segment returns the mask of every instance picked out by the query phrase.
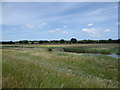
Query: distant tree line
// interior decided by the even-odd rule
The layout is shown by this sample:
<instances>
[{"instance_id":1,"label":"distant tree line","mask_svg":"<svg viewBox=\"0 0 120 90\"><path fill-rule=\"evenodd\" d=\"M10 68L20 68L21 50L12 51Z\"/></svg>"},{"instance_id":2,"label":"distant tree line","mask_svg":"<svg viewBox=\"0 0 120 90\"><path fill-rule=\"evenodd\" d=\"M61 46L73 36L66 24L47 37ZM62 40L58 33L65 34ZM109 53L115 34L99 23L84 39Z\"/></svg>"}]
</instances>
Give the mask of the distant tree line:
<instances>
[{"instance_id":1,"label":"distant tree line","mask_svg":"<svg viewBox=\"0 0 120 90\"><path fill-rule=\"evenodd\" d=\"M4 41L0 42L2 44L80 44L93 43L120 43L120 39L114 40L110 39L106 40L89 40L91 39L87 40L78 40L75 38L70 39L72 40L63 40L65 39L57 40L53 40L49 41L47 40L33 41L24 40L16 41Z\"/></svg>"}]
</instances>

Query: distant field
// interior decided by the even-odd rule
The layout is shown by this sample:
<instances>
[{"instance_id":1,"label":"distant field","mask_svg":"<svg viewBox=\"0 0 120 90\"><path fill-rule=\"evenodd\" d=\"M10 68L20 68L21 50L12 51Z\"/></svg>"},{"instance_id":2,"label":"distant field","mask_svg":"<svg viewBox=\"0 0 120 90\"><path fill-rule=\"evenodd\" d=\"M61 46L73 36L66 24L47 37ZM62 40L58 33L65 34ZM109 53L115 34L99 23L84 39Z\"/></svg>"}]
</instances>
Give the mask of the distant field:
<instances>
[{"instance_id":1,"label":"distant field","mask_svg":"<svg viewBox=\"0 0 120 90\"><path fill-rule=\"evenodd\" d=\"M63 51L70 52L83 53L87 52L85 53L98 53L107 54L114 53L120 55L120 51L119 53L120 49L120 45L116 44L51 44L53 45L49 44L20 44L22 45L19 44L17 45L3 45L3 48L19 48L17 47L22 48L54 48L52 49L57 48L61 48L65 50ZM2 48L2 45L1 46Z\"/></svg>"},{"instance_id":2,"label":"distant field","mask_svg":"<svg viewBox=\"0 0 120 90\"><path fill-rule=\"evenodd\" d=\"M67 50L71 50L78 51L82 50L91 51L89 52L94 51L101 52L101 50L103 50L102 52L117 53L118 48L118 44L73 44L69 45L3 45L2 54L2 70L3 70L2 74L3 74L2 78L3 82L3 88L114 88L118 87L118 59L107 56L101 55L97 56L73 54L68 52L58 51L57 50L49 51L49 48L55 49L58 48L63 48Z\"/></svg>"},{"instance_id":3,"label":"distant field","mask_svg":"<svg viewBox=\"0 0 120 90\"><path fill-rule=\"evenodd\" d=\"M118 44L113 44L115 43L111 44L107 43L109 44L13 44L9 45L11 44L6 44L0 45L1 46L11 46L24 47L75 47L78 46L76 47L81 46L89 46L96 47L94 46L99 47L111 47L118 46Z\"/></svg>"}]
</instances>

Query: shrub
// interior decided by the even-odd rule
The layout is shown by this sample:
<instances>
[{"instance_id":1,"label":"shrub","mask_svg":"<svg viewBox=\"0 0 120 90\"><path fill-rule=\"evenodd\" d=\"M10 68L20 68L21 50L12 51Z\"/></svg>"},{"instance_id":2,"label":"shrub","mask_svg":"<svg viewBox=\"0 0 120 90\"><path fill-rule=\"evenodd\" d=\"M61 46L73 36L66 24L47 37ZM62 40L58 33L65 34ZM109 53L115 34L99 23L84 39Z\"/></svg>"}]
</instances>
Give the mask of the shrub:
<instances>
[{"instance_id":1,"label":"shrub","mask_svg":"<svg viewBox=\"0 0 120 90\"><path fill-rule=\"evenodd\" d=\"M48 51L52 51L52 49L50 48L48 48Z\"/></svg>"}]
</instances>

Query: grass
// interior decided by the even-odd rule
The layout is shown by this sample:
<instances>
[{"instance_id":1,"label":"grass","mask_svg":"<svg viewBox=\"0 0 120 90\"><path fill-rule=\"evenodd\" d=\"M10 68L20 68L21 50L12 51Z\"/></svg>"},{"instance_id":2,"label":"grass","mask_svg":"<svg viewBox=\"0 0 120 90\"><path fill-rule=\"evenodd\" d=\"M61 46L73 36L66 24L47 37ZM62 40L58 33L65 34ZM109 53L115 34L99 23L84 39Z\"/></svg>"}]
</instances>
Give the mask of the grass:
<instances>
[{"instance_id":1,"label":"grass","mask_svg":"<svg viewBox=\"0 0 120 90\"><path fill-rule=\"evenodd\" d=\"M70 47L68 48L68 47L63 49L65 50L63 51L70 52L83 53L97 53L106 54L110 54L111 52L111 50L109 49L104 49L106 48L102 49L96 48L82 47Z\"/></svg>"},{"instance_id":2,"label":"grass","mask_svg":"<svg viewBox=\"0 0 120 90\"><path fill-rule=\"evenodd\" d=\"M100 55L98 56L71 54L71 53L55 51L50 51L49 52L47 48L17 48L19 49L14 48L10 49L11 48L5 48L7 49L3 49L2 54L2 67L3 73L2 71L3 77L2 76L3 84L3 88L114 88L118 87L118 59L107 56Z\"/></svg>"},{"instance_id":3,"label":"grass","mask_svg":"<svg viewBox=\"0 0 120 90\"><path fill-rule=\"evenodd\" d=\"M83 53L95 53L106 54L110 54L114 53L120 55L119 48L120 50L120 46L116 45L118 44L114 45L110 44L111 45L107 45L103 46L105 45L101 45L97 46L99 45L88 46L84 46L70 47L66 47L65 46L64 51L69 52Z\"/></svg>"},{"instance_id":4,"label":"grass","mask_svg":"<svg viewBox=\"0 0 120 90\"><path fill-rule=\"evenodd\" d=\"M0 90L2 87L2 50L0 48Z\"/></svg>"},{"instance_id":5,"label":"grass","mask_svg":"<svg viewBox=\"0 0 120 90\"><path fill-rule=\"evenodd\" d=\"M22 44L24 45L17 44L19 45L6 45L0 46L4 49L5 48L44 48L55 49L59 49L57 50L62 49L64 49L64 51L69 52L84 53L95 53L106 54L110 54L114 53L120 55L120 51L119 53L120 49L120 45L116 44L44 44L46 45L42 44L34 44L36 45L32 44L34 45L30 44L31 45L27 44Z\"/></svg>"}]
</instances>

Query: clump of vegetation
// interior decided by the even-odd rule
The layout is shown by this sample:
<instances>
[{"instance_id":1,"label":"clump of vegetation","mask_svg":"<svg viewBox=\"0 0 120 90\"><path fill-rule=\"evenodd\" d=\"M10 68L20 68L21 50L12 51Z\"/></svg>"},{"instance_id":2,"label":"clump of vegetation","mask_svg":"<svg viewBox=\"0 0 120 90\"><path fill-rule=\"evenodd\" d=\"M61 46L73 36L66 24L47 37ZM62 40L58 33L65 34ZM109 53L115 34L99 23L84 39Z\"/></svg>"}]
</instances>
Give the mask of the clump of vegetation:
<instances>
[{"instance_id":1,"label":"clump of vegetation","mask_svg":"<svg viewBox=\"0 0 120 90\"><path fill-rule=\"evenodd\" d=\"M70 44L74 43L75 44L79 43L80 44L85 43L83 44L88 43L86 44L90 43L88 44L93 43L119 43L120 41L120 39L112 40L113 39L103 40L88 40L90 39L86 40L78 40L75 38L71 38L71 40L63 40L65 39L57 40L50 40L52 41L45 40L35 41L37 40L33 41L24 40L16 41L6 41L0 42L0 44Z\"/></svg>"},{"instance_id":2,"label":"clump of vegetation","mask_svg":"<svg viewBox=\"0 0 120 90\"><path fill-rule=\"evenodd\" d=\"M83 53L96 53L105 54L109 54L114 53L119 55L119 51L120 47L116 46L118 45L114 46L115 45L111 46L109 45L101 46L103 45L96 46L98 45L95 45L91 46L84 46L70 47L64 47L64 51L69 52ZM111 43L111 45L112 45L112 44Z\"/></svg>"},{"instance_id":3,"label":"clump of vegetation","mask_svg":"<svg viewBox=\"0 0 120 90\"><path fill-rule=\"evenodd\" d=\"M48 51L52 51L52 48L48 48Z\"/></svg>"}]
</instances>

